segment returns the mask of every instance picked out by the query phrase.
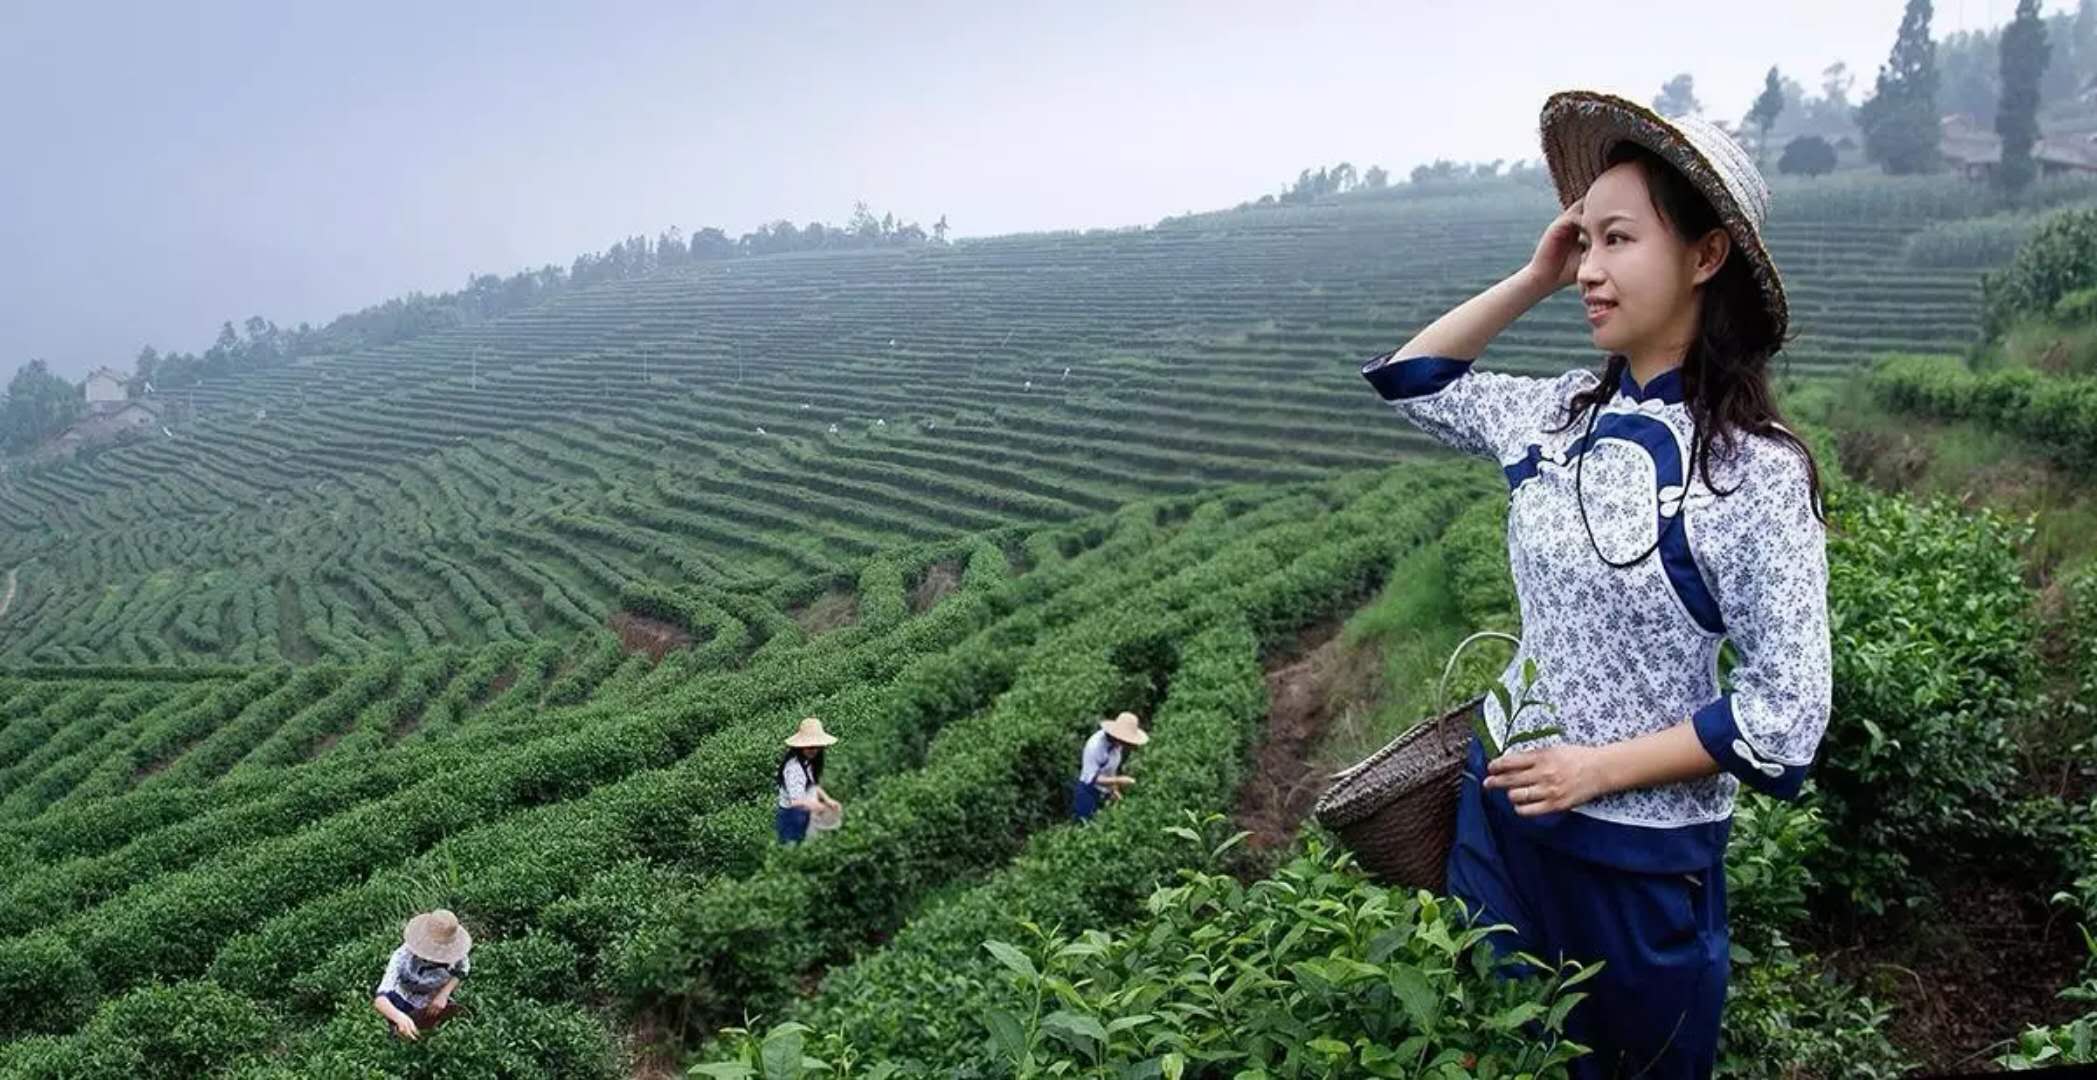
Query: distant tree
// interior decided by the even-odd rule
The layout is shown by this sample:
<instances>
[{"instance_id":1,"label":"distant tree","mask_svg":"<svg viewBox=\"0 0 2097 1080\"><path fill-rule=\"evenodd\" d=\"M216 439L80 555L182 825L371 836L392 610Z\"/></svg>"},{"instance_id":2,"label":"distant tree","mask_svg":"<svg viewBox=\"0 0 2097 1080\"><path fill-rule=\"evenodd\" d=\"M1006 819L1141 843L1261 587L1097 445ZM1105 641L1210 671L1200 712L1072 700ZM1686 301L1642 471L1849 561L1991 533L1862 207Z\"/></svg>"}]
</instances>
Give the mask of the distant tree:
<instances>
[{"instance_id":1,"label":"distant tree","mask_svg":"<svg viewBox=\"0 0 2097 1080\"><path fill-rule=\"evenodd\" d=\"M1935 58L1938 75L1937 101L1941 113L1966 115L1977 120L1993 117L2000 108L2000 28L1951 33L1937 45Z\"/></svg>"},{"instance_id":2,"label":"distant tree","mask_svg":"<svg viewBox=\"0 0 2097 1080\"><path fill-rule=\"evenodd\" d=\"M160 355L154 347L148 344L141 348L134 362L134 372L138 383L148 382L155 377L162 362Z\"/></svg>"},{"instance_id":3,"label":"distant tree","mask_svg":"<svg viewBox=\"0 0 2097 1080\"><path fill-rule=\"evenodd\" d=\"M1823 101L1831 108L1845 110L1851 108L1849 94L1854 84L1854 76L1849 70L1845 62L1836 61L1823 70L1821 88Z\"/></svg>"},{"instance_id":4,"label":"distant tree","mask_svg":"<svg viewBox=\"0 0 2097 1080\"><path fill-rule=\"evenodd\" d=\"M1938 166L1941 128L1937 107L1938 74L1930 28L1932 9L1930 0L1909 0L1887 63L1881 67L1874 95L1859 108L1858 122L1863 131L1867 156L1890 174L1901 175L1932 171Z\"/></svg>"},{"instance_id":5,"label":"distant tree","mask_svg":"<svg viewBox=\"0 0 2097 1080\"><path fill-rule=\"evenodd\" d=\"M50 372L45 361L36 358L23 365L9 382L4 397L0 397L0 443L10 450L19 452L34 448L72 423L85 408L81 388Z\"/></svg>"},{"instance_id":6,"label":"distant tree","mask_svg":"<svg viewBox=\"0 0 2097 1080\"><path fill-rule=\"evenodd\" d=\"M1820 176L1833 171L1838 163L1838 155L1833 146L1819 135L1808 135L1792 139L1786 146L1777 164L1778 172L1789 175Z\"/></svg>"},{"instance_id":7,"label":"distant tree","mask_svg":"<svg viewBox=\"0 0 2097 1080\"><path fill-rule=\"evenodd\" d=\"M2068 25L2069 63L2065 66L2071 73L2076 93L2088 88L2093 79L2097 79L2097 0L2080 0L2077 10Z\"/></svg>"},{"instance_id":8,"label":"distant tree","mask_svg":"<svg viewBox=\"0 0 2097 1080\"><path fill-rule=\"evenodd\" d=\"M252 316L244 323L245 337L241 350L241 366L248 368L261 368L269 366L282 359L279 349L279 332L275 324L259 316Z\"/></svg>"},{"instance_id":9,"label":"distant tree","mask_svg":"<svg viewBox=\"0 0 2097 1080\"><path fill-rule=\"evenodd\" d=\"M684 263L690 254L682 231L677 227L672 225L662 233L657 242L658 261L666 266Z\"/></svg>"},{"instance_id":10,"label":"distant tree","mask_svg":"<svg viewBox=\"0 0 2097 1080\"><path fill-rule=\"evenodd\" d=\"M1854 80L1846 64L1838 61L1823 69L1817 93L1810 94L1793 79L1785 77L1785 115L1795 117L1795 123L1786 126L1797 129L1802 134L1816 134L1825 137L1837 137L1855 130L1855 107L1849 97Z\"/></svg>"},{"instance_id":11,"label":"distant tree","mask_svg":"<svg viewBox=\"0 0 2097 1080\"><path fill-rule=\"evenodd\" d=\"M933 235L937 243L946 244L950 227L946 217L943 213L933 226Z\"/></svg>"},{"instance_id":12,"label":"distant tree","mask_svg":"<svg viewBox=\"0 0 2097 1080\"><path fill-rule=\"evenodd\" d=\"M1995 129L2002 139L2001 161L1996 176L1998 183L2008 192L2021 192L2037 176L2033 148L2039 134L2037 120L2042 75L2048 63L2051 51L2040 16L2038 0L2020 0L2014 19L2002 34L2000 49L2002 96Z\"/></svg>"},{"instance_id":13,"label":"distant tree","mask_svg":"<svg viewBox=\"0 0 2097 1080\"><path fill-rule=\"evenodd\" d=\"M1785 93L1783 80L1777 67L1772 66L1766 75L1764 87L1748 114L1748 121L1757 128L1756 155L1757 167L1761 165L1770 130L1785 107Z\"/></svg>"},{"instance_id":14,"label":"distant tree","mask_svg":"<svg viewBox=\"0 0 2097 1080\"><path fill-rule=\"evenodd\" d=\"M718 259L731 257L736 249L735 242L728 237L723 230L710 226L704 227L693 233L690 242L690 254L695 259Z\"/></svg>"},{"instance_id":15,"label":"distant tree","mask_svg":"<svg viewBox=\"0 0 2097 1080\"><path fill-rule=\"evenodd\" d=\"M2070 101L2078 97L2087 86L2091 75L2097 72L2084 70L2091 59L2085 41L2078 39L2078 23L2084 16L2079 5L2074 12L2064 11L2039 19L2051 48L2050 60L2042 72L2039 95L2042 103ZM2097 12L2091 12L2093 24L2086 29L2097 31Z\"/></svg>"},{"instance_id":16,"label":"distant tree","mask_svg":"<svg viewBox=\"0 0 2097 1080\"><path fill-rule=\"evenodd\" d=\"M1447 159L1436 159L1433 163L1413 167L1409 174L1409 178L1412 183L1417 184L1439 180L1457 179L1465 170L1455 162Z\"/></svg>"},{"instance_id":17,"label":"distant tree","mask_svg":"<svg viewBox=\"0 0 2097 1080\"><path fill-rule=\"evenodd\" d=\"M878 239L881 234L881 222L875 218L864 201L855 202L853 213L847 227L852 234L863 240Z\"/></svg>"},{"instance_id":18,"label":"distant tree","mask_svg":"<svg viewBox=\"0 0 2097 1080\"><path fill-rule=\"evenodd\" d=\"M1660 93L1653 101L1653 108L1664 116L1671 118L1677 118L1702 112L1702 107L1694 94L1694 78L1690 73L1680 73L1664 83Z\"/></svg>"},{"instance_id":19,"label":"distant tree","mask_svg":"<svg viewBox=\"0 0 2097 1080\"><path fill-rule=\"evenodd\" d=\"M1369 190L1383 190L1389 186L1389 172L1380 165L1372 165L1363 175L1362 186Z\"/></svg>"}]
</instances>

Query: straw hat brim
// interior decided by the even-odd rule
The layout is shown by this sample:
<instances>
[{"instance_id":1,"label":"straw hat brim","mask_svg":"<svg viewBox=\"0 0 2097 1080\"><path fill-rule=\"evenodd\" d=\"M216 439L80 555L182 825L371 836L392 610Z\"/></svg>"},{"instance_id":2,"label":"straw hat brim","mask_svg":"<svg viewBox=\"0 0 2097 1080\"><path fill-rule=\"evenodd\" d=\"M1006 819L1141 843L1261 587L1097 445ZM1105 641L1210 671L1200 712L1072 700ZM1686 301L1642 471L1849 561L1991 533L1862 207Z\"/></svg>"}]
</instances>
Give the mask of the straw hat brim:
<instances>
[{"instance_id":1,"label":"straw hat brim","mask_svg":"<svg viewBox=\"0 0 2097 1080\"><path fill-rule=\"evenodd\" d=\"M1149 734L1142 729L1139 721L1133 715L1125 713L1114 719L1102 722L1100 726L1112 737L1124 743L1134 746L1144 746L1150 739Z\"/></svg>"},{"instance_id":2,"label":"straw hat brim","mask_svg":"<svg viewBox=\"0 0 2097 1080\"><path fill-rule=\"evenodd\" d=\"M838 742L837 737L828 735L811 735L798 733L786 739L786 745L792 748L821 748L830 746Z\"/></svg>"},{"instance_id":3,"label":"straw hat brim","mask_svg":"<svg viewBox=\"0 0 2097 1080\"><path fill-rule=\"evenodd\" d=\"M1788 335L1788 301L1783 283L1760 232L1768 205L1768 189L1750 161L1743 165L1748 174L1717 159L1686 131L1650 108L1617 96L1591 91L1565 91L1550 96L1542 110L1539 129L1546 161L1562 207L1582 199L1595 178L1607 169L1607 156L1618 143L1630 142L1650 149L1674 166L1709 200L1728 230L1737 253L1747 259L1781 343Z\"/></svg>"},{"instance_id":4,"label":"straw hat brim","mask_svg":"<svg viewBox=\"0 0 2097 1080\"><path fill-rule=\"evenodd\" d=\"M436 963L447 965L456 963L467 955L472 949L472 936L462 924L458 926L457 931L449 943L439 941L434 935L436 921L431 914L425 913L410 920L404 931L403 941L415 955Z\"/></svg>"}]
</instances>

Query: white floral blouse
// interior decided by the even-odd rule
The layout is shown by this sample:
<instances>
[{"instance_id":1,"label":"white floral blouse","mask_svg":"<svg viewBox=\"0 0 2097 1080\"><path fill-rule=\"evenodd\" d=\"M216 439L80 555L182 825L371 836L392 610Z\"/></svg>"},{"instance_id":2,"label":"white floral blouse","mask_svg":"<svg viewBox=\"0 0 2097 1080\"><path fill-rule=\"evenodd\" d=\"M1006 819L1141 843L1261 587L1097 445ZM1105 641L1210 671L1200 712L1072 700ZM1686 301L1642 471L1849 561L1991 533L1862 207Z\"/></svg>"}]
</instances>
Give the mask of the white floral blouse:
<instances>
[{"instance_id":1,"label":"white floral blouse","mask_svg":"<svg viewBox=\"0 0 2097 1080\"><path fill-rule=\"evenodd\" d=\"M1600 745L1630 739L1691 720L1700 742L1724 771L1698 780L1609 794L1567 812L1521 819L1540 840L1604 863L1637 870L1689 872L1721 859L1740 782L1782 798L1795 798L1829 720L1831 681L1825 531L1812 510L1806 461L1792 446L1769 436L1743 435L1730 458L1711 448L1715 493L1687 468L1693 430L1678 368L1641 387L1626 373L1587 437L1587 415L1560 432L1570 397L1597 384L1594 373L1578 369L1551 379L1472 371L1471 361L1385 354L1363 366L1363 375L1402 416L1447 446L1496 459L1509 482L1508 548L1523 630L1521 649L1500 678L1515 695L1525 658L1539 665L1536 695L1555 703L1556 712L1524 711L1521 727L1561 726L1563 734L1523 746ZM1721 692L1717 654L1727 638L1737 652L1729 692ZM1484 710L1497 739L1505 742L1507 721L1489 695ZM1580 488L1588 527L1575 500L1575 467L1586 458ZM1658 547L1635 566L1619 569L1597 557L1596 548L1619 564L1635 558Z\"/></svg>"}]
</instances>

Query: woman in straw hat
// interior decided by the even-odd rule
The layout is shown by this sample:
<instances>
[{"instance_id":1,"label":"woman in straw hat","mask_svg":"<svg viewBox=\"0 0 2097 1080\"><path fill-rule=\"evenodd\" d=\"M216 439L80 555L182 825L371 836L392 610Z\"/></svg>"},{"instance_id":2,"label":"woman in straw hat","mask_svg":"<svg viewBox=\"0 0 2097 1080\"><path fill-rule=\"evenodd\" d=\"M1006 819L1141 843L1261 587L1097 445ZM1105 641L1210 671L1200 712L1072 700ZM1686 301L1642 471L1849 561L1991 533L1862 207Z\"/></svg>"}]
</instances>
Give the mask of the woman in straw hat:
<instances>
[{"instance_id":1,"label":"woman in straw hat","mask_svg":"<svg viewBox=\"0 0 2097 1080\"><path fill-rule=\"evenodd\" d=\"M1548 100L1541 117L1544 152L1562 206L1524 267L1434 321L1403 347L1366 363L1362 373L1402 416L1449 446L1495 459L1510 485L1508 545L1526 633L1502 680L1512 691L1525 661L1535 660L1561 732L1487 762L1473 746L1448 865L1449 889L1485 920L1514 927L1495 944L1541 957L1607 961L1569 1021L1572 1036L1597 1051L1575 1065L1575 1075L1706 1076L1712 1068L1728 973L1723 856L1739 784L1782 798L1796 797L1828 721L1831 683L1824 516L1813 455L1781 422L1767 372L1789 331L1785 290L1761 234L1770 196L1750 158L1721 130L1697 119L1669 120L1636 103L1593 92L1565 92ZM1541 379L1472 371L1473 360L1515 319L1567 285L1577 286L1603 367ZM1729 638L1738 655L1728 692L1719 686L1717 652ZM1504 743L1507 722L1489 696L1485 718Z\"/></svg>"},{"instance_id":2,"label":"woman in straw hat","mask_svg":"<svg viewBox=\"0 0 2097 1080\"><path fill-rule=\"evenodd\" d=\"M809 717L802 720L797 731L785 740L787 750L777 769L777 799L776 830L779 841L785 845L805 840L813 813L820 811L841 811L841 805L820 787L824 764L824 749L838 741L828 734L818 718Z\"/></svg>"},{"instance_id":3,"label":"woman in straw hat","mask_svg":"<svg viewBox=\"0 0 2097 1080\"><path fill-rule=\"evenodd\" d=\"M1097 812L1102 799L1119 800L1134 780L1121 773L1126 752L1150 741L1135 713L1124 711L1111 720L1102 722L1099 729L1089 737L1082 750L1080 773L1072 787L1072 811L1075 820L1088 821Z\"/></svg>"},{"instance_id":4,"label":"woman in straw hat","mask_svg":"<svg viewBox=\"0 0 2097 1080\"><path fill-rule=\"evenodd\" d=\"M374 998L374 1008L391 1024L397 1037L415 1041L421 1031L432 1029L456 1015L460 1007L449 999L470 968L471 936L451 911L441 909L415 916L404 926L403 943L392 955Z\"/></svg>"}]
</instances>

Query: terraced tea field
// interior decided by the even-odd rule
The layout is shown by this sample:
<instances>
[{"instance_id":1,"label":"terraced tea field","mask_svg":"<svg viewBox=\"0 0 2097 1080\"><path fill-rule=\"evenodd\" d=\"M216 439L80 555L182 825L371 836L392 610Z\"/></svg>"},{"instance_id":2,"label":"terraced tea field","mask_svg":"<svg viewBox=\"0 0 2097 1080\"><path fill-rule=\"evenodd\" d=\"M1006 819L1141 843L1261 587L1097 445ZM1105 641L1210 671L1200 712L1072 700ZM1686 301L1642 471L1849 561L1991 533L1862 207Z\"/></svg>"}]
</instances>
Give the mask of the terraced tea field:
<instances>
[{"instance_id":1,"label":"terraced tea field","mask_svg":"<svg viewBox=\"0 0 2097 1080\"><path fill-rule=\"evenodd\" d=\"M1133 915L1145 869L1174 859L1163 830L1185 811L1228 808L1242 756L1264 713L1261 654L1364 597L1399 555L1431 543L1459 508L1491 491L1492 477L1439 462L1304 485L1271 485L1144 501L1049 528L997 530L842 563L851 615L813 635L779 614L839 588L833 575L780 578L762 589L708 584L650 594L661 608L701 607L720 620L706 641L660 662L592 646L574 653L504 641L294 667L0 676L0 1039L0 1076L180 1074L239 1065L243 1076L378 1075L433 1067L460 1075L586 1075L618 1060L618 1025L601 1018L677 995L723 1017L783 1003L809 978L897 928L935 892L984 877L981 889L1011 889L995 871L1044 851L1115 868L1123 883L1081 897L1105 919ZM472 1019L419 1046L389 1043L368 989L407 912L438 903L467 912L477 934ZM852 827L807 848L774 848L769 834L771 773L781 732L813 712L840 735L832 785L852 806ZM1063 824L1060 798L1074 746L1097 715L1125 707L1154 717L1160 745L1145 761L1146 787L1098 829Z\"/></svg>"},{"instance_id":2,"label":"terraced tea field","mask_svg":"<svg viewBox=\"0 0 2097 1080\"><path fill-rule=\"evenodd\" d=\"M1306 482L1426 449L1419 436L1386 418L1353 367L1525 258L1551 208L1543 195L1497 193L1202 215L1143 230L1015 236L943 247L764 257L693 266L581 290L491 324L248 375L196 391L200 423L59 468L0 481L0 562L18 574L18 591L0 624L0 660L11 664L196 666L358 661L405 647L511 645L597 634L572 648L578 663L611 663L599 641L609 618L661 583L686 588L699 634L718 642L738 597L782 576L841 579L875 551L1004 529L1076 520L1145 496L1200 492L1228 482ZM1787 354L1795 375L1838 372L1885 350L1957 350L1978 324L1975 273L1907 268L1899 252L1921 217L1875 221L1810 205L1775 224L1771 241L1789 276L1799 337ZM1561 295L1508 332L1488 362L1537 373L1592 362L1574 298Z\"/></svg>"}]
</instances>

